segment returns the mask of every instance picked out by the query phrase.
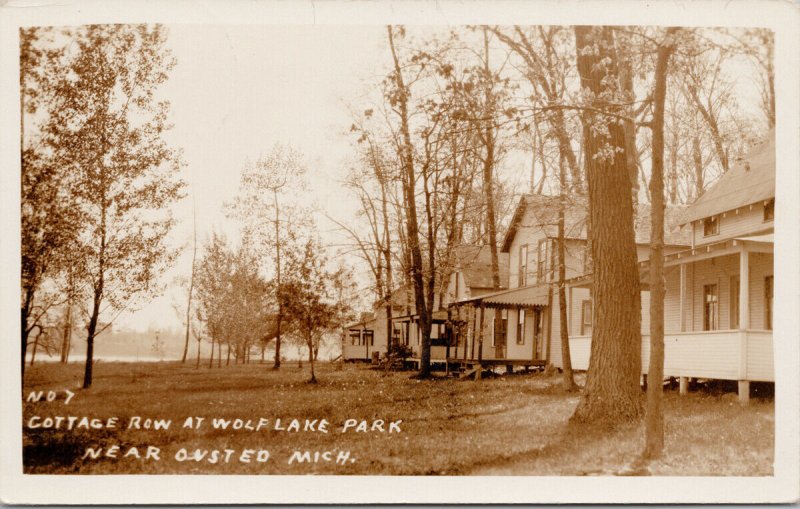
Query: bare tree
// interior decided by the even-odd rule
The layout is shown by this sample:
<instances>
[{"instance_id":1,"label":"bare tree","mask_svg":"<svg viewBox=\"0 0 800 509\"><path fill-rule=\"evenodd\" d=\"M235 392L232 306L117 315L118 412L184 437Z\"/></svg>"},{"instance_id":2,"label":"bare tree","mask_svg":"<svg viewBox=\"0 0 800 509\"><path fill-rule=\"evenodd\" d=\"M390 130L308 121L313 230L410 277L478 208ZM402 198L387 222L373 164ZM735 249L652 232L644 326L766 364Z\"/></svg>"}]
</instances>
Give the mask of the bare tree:
<instances>
[{"instance_id":1,"label":"bare tree","mask_svg":"<svg viewBox=\"0 0 800 509\"><path fill-rule=\"evenodd\" d=\"M233 203L229 205L230 212L244 223L245 235L256 237L265 247L264 254L272 250L276 291L276 296L280 291L284 272L281 267L283 251L295 228L304 223L304 213L297 204L281 203L281 196L304 189L306 168L300 153L291 147L276 143L269 154L261 157L253 164L248 164L242 169L239 194ZM280 369L281 328L283 319L282 302L278 299L277 304L274 369Z\"/></svg>"},{"instance_id":2,"label":"bare tree","mask_svg":"<svg viewBox=\"0 0 800 509\"><path fill-rule=\"evenodd\" d=\"M650 181L651 211L650 264L650 356L648 374L650 382L647 389L647 401L644 458L651 459L662 455L664 444L663 385L664 361L664 299L665 295L664 270L664 167L665 107L670 59L674 46L674 38L677 32L676 27L670 27L665 32L663 41L659 44L654 74L653 105L653 117L650 125L652 132L652 171Z\"/></svg>"}]
</instances>

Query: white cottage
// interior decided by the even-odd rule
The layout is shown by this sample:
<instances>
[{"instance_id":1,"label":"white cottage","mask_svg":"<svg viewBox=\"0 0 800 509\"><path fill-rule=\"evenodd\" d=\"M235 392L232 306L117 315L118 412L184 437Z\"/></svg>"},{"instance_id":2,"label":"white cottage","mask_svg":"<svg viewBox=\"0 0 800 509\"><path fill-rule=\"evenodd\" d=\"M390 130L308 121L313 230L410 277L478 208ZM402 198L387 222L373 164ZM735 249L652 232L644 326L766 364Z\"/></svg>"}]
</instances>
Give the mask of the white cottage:
<instances>
[{"instance_id":1,"label":"white cottage","mask_svg":"<svg viewBox=\"0 0 800 509\"><path fill-rule=\"evenodd\" d=\"M686 393L690 378L738 380L740 401L748 401L750 381L774 382L773 357L773 298L774 278L773 253L775 178L775 144L773 132L743 160L725 174L687 209L682 222L684 231L690 234L691 244L687 249L667 253L665 257L665 376L680 378L681 393ZM574 369L587 369L591 335L574 321L570 328L570 344ZM648 372L650 346L649 329L643 327L642 360L643 375ZM645 290L649 261L640 259L643 285ZM643 291L643 325L648 317L647 291ZM573 291L578 291L583 284L578 280L573 282Z\"/></svg>"},{"instance_id":2,"label":"white cottage","mask_svg":"<svg viewBox=\"0 0 800 509\"><path fill-rule=\"evenodd\" d=\"M461 321L461 326L456 328L456 350L451 360L468 365L505 365L510 371L515 365L530 366L561 365L561 328L558 309L559 290L556 284L558 263L557 246L558 197L531 194L522 196L500 250L508 256L509 290L471 295L459 295L451 305ZM578 202L568 207L565 216L565 267L567 280L581 278L590 268L586 237L586 206ZM565 287L568 306L568 329L580 331L581 336L591 336L592 318L590 294L587 283ZM689 239L679 233L667 236L666 253L678 252L688 247ZM648 257L649 228L637 227L637 248L640 261ZM637 226L649 225L649 217L645 215L637 222ZM669 210L667 216L671 219L675 217L675 210ZM650 327L645 321L643 327Z\"/></svg>"}]
</instances>

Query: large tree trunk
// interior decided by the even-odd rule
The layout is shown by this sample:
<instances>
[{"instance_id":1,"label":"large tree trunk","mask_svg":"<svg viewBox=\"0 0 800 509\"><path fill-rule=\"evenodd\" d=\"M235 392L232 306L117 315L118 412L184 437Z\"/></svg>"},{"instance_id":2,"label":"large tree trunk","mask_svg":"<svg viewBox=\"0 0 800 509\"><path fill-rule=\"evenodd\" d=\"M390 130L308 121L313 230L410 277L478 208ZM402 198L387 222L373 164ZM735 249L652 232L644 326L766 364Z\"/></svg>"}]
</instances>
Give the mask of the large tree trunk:
<instances>
[{"instance_id":1,"label":"large tree trunk","mask_svg":"<svg viewBox=\"0 0 800 509\"><path fill-rule=\"evenodd\" d=\"M591 228L591 248L594 271L594 325L586 387L572 419L579 422L613 422L634 420L641 416L642 406L639 378L641 373L640 291L633 223L632 187L627 164L627 147L624 127L615 119L586 109L583 117ZM613 51L613 35L610 27L575 27L577 51L577 66L583 90L588 90L594 97L587 106L597 110L610 107L599 99L617 80ZM618 107L605 110L614 115L622 114ZM596 51L583 51L588 47L594 47Z\"/></svg>"},{"instance_id":2,"label":"large tree trunk","mask_svg":"<svg viewBox=\"0 0 800 509\"><path fill-rule=\"evenodd\" d=\"M664 308L665 286L663 277L664 221L664 120L669 60L673 47L671 38L677 29L670 27L666 32L664 42L659 46L654 77L652 136L652 173L650 183L651 205L650 278L650 356L648 375L647 402L644 457L650 459L659 457L663 453L664 443L664 419L662 403L663 397L664 345Z\"/></svg>"},{"instance_id":3,"label":"large tree trunk","mask_svg":"<svg viewBox=\"0 0 800 509\"><path fill-rule=\"evenodd\" d=\"M634 205L634 214L638 208L639 180L639 164L638 149L636 145L636 128L633 118L627 118L623 123L626 147L626 163L632 187L632 197ZM619 71L619 80L622 90L625 94L624 100L629 103L635 102L635 93L633 81L633 70L631 60L626 54L626 48L622 47L615 48L615 56ZM634 109L631 105L622 110L628 117L632 117ZM616 41L622 42L624 47L626 41Z\"/></svg>"}]
</instances>

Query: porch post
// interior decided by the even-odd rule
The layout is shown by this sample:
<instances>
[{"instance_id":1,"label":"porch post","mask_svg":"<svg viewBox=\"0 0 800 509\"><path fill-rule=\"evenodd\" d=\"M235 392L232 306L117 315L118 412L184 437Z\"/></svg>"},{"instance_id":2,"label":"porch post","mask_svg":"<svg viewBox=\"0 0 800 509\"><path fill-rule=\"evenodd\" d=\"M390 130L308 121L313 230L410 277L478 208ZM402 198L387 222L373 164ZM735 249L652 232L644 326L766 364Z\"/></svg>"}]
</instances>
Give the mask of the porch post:
<instances>
[{"instance_id":1,"label":"porch post","mask_svg":"<svg viewBox=\"0 0 800 509\"><path fill-rule=\"evenodd\" d=\"M679 266L680 270L679 310L680 328L680 332L686 332L687 329L686 324L686 315L685 311L687 306L686 298L687 296L687 264L682 262Z\"/></svg>"},{"instance_id":2,"label":"porch post","mask_svg":"<svg viewBox=\"0 0 800 509\"><path fill-rule=\"evenodd\" d=\"M477 370L475 374L475 380L477 381L481 380L482 372L482 348L484 336L484 330L485 326L484 319L485 307L483 301L481 301L480 308L480 334L478 342L477 365Z\"/></svg>"},{"instance_id":3,"label":"porch post","mask_svg":"<svg viewBox=\"0 0 800 509\"><path fill-rule=\"evenodd\" d=\"M749 319L749 253L742 247L740 254L740 262L739 277L740 281L739 288L739 330L744 331L750 328Z\"/></svg>"},{"instance_id":4,"label":"porch post","mask_svg":"<svg viewBox=\"0 0 800 509\"><path fill-rule=\"evenodd\" d=\"M747 404L749 400L749 387L750 383L747 379L747 332L749 325L749 254L743 245L740 253L739 282L739 330L740 362L739 371L738 394L739 402L743 404Z\"/></svg>"}]
</instances>

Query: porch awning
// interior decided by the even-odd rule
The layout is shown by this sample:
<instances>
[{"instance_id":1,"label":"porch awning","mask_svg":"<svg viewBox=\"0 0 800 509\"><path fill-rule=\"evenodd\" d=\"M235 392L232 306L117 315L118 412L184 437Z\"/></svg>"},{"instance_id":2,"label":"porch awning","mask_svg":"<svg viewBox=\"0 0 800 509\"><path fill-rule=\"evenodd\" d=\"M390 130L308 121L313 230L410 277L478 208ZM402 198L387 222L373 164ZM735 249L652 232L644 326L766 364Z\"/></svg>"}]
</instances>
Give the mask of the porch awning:
<instances>
[{"instance_id":1,"label":"porch awning","mask_svg":"<svg viewBox=\"0 0 800 509\"><path fill-rule=\"evenodd\" d=\"M735 240L758 243L770 244L774 244L774 233L770 233L768 234L758 235L746 237L737 237Z\"/></svg>"},{"instance_id":2,"label":"porch awning","mask_svg":"<svg viewBox=\"0 0 800 509\"><path fill-rule=\"evenodd\" d=\"M547 305L548 291L547 285L538 285L534 286L529 286L487 294L454 303L453 305L464 305L466 304L478 306L482 304L487 307L542 307Z\"/></svg>"}]
</instances>

